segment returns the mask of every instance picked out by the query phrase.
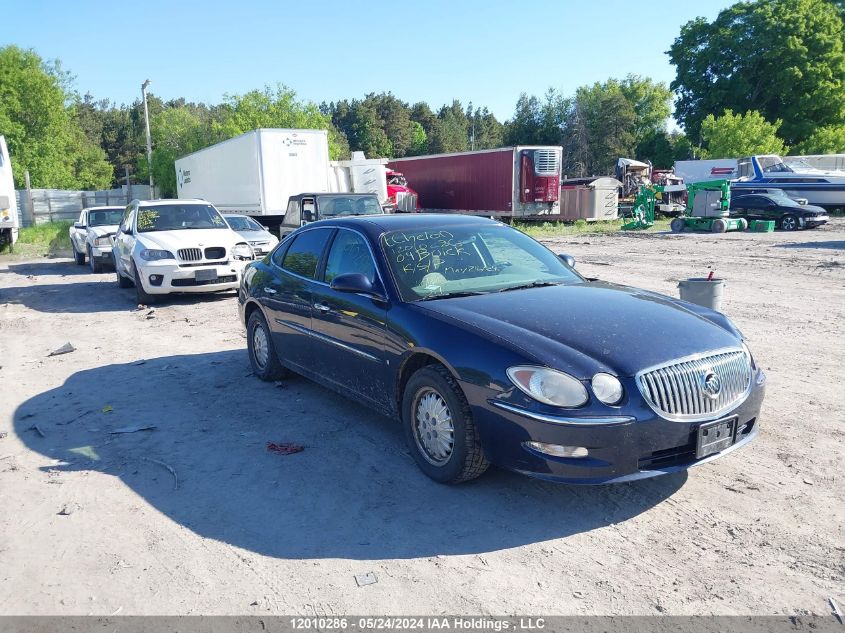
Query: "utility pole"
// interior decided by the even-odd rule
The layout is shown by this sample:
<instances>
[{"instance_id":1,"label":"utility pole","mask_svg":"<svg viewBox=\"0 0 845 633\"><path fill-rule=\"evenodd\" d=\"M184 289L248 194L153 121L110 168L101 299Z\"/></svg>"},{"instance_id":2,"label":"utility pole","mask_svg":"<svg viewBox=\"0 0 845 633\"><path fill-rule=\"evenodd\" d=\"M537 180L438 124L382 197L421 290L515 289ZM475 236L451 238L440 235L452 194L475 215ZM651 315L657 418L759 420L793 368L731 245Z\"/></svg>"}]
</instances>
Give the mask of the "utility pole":
<instances>
[{"instance_id":1,"label":"utility pole","mask_svg":"<svg viewBox=\"0 0 845 633\"><path fill-rule=\"evenodd\" d=\"M149 174L150 195L151 199L155 197L154 190L154 182L152 168L152 159L151 138L147 100L147 88L151 82L148 78L146 81L141 84L143 101L145 122L146 136L147 155Z\"/></svg>"}]
</instances>

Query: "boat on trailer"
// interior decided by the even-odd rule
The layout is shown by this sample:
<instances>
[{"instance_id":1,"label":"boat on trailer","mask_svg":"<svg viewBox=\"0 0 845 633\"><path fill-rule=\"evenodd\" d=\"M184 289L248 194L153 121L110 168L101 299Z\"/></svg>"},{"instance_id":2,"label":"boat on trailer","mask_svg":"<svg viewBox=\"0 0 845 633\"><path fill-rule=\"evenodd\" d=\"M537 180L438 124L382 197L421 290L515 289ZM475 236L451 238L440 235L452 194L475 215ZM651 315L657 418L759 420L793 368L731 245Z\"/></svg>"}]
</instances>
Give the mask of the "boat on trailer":
<instances>
[{"instance_id":1,"label":"boat on trailer","mask_svg":"<svg viewBox=\"0 0 845 633\"><path fill-rule=\"evenodd\" d=\"M737 160L737 178L731 182L731 186L737 196L744 188L753 189L762 187L782 189L790 197L805 198L809 204L823 207L828 209L845 208L845 172L837 171L827 171L810 168L802 168L797 165L787 165L781 157L776 155L757 155Z\"/></svg>"}]
</instances>

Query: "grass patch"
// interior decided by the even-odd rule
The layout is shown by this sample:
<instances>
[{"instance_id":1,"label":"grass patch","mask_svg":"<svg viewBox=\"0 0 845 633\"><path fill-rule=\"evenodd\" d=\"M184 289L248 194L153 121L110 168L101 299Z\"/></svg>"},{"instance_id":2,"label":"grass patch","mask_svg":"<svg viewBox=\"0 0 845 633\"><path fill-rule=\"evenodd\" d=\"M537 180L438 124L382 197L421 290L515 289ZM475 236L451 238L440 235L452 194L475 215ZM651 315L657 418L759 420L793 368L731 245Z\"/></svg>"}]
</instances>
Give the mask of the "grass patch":
<instances>
[{"instance_id":1,"label":"grass patch","mask_svg":"<svg viewBox=\"0 0 845 633\"><path fill-rule=\"evenodd\" d=\"M514 222L512 226L535 238L544 238L570 236L589 234L606 234L618 232L629 219L620 219L615 220L588 222L582 219L572 223L554 222L534 223ZM669 230L670 219L657 219L653 226L646 230L648 232L665 231Z\"/></svg>"},{"instance_id":2,"label":"grass patch","mask_svg":"<svg viewBox=\"0 0 845 633\"><path fill-rule=\"evenodd\" d=\"M69 229L73 222L69 221L56 221L19 229L18 240L14 247L14 253L31 256L54 255L71 251L71 247L69 235ZM4 253L10 252L8 244L2 248Z\"/></svg>"}]
</instances>

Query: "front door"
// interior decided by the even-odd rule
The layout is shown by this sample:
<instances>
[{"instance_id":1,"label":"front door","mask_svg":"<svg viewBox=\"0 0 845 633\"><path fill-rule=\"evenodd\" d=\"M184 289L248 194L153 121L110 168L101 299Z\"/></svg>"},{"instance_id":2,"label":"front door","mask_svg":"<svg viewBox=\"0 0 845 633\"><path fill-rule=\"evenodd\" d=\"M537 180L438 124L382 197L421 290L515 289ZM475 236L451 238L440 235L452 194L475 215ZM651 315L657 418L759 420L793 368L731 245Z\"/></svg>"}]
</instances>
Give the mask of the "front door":
<instances>
[{"instance_id":1,"label":"front door","mask_svg":"<svg viewBox=\"0 0 845 633\"><path fill-rule=\"evenodd\" d=\"M361 273L369 278L377 292L384 294L368 244L362 235L350 229L339 229L329 249L321 284L316 284L313 296L312 328L314 333L315 359L318 372L325 378L378 404L384 404L388 389L384 347L386 312L386 303L362 294L335 291L329 285L336 276L347 273Z\"/></svg>"},{"instance_id":2,"label":"front door","mask_svg":"<svg viewBox=\"0 0 845 633\"><path fill-rule=\"evenodd\" d=\"M75 225L71 227L71 238L75 251L82 254L85 254L87 250L86 242L87 234L87 210L83 210L80 214L77 223L79 227Z\"/></svg>"},{"instance_id":3,"label":"front door","mask_svg":"<svg viewBox=\"0 0 845 633\"><path fill-rule=\"evenodd\" d=\"M122 272L125 277L132 278L133 272L131 261L131 256L135 241L133 230L134 207L128 206L118 231L114 239L113 255L116 265Z\"/></svg>"}]
</instances>

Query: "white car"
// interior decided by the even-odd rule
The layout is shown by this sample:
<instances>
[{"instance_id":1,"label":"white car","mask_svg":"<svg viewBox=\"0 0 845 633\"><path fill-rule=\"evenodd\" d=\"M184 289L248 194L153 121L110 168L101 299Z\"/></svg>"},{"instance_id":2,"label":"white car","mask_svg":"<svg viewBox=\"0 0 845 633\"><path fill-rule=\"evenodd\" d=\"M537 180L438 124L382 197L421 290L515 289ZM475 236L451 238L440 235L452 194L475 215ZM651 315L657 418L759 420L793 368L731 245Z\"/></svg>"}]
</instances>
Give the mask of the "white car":
<instances>
[{"instance_id":1,"label":"white car","mask_svg":"<svg viewBox=\"0 0 845 633\"><path fill-rule=\"evenodd\" d=\"M126 207L118 206L102 206L86 208L82 210L78 219L69 229L70 240L76 264L84 265L87 259L93 273L101 273L105 264L111 266L113 261L112 250L112 237L117 231Z\"/></svg>"},{"instance_id":2,"label":"white car","mask_svg":"<svg viewBox=\"0 0 845 633\"><path fill-rule=\"evenodd\" d=\"M127 206L120 226L114 238L114 263L118 284L122 288L135 287L138 304L151 304L158 295L237 290L244 265L253 259L253 252L248 243L230 228L214 206L203 200L167 200L141 201L135 200Z\"/></svg>"},{"instance_id":3,"label":"white car","mask_svg":"<svg viewBox=\"0 0 845 633\"><path fill-rule=\"evenodd\" d=\"M262 257L270 252L278 242L278 238L271 233L254 219L246 215L224 214L224 218L232 229L248 242L252 248L256 257Z\"/></svg>"}]
</instances>

